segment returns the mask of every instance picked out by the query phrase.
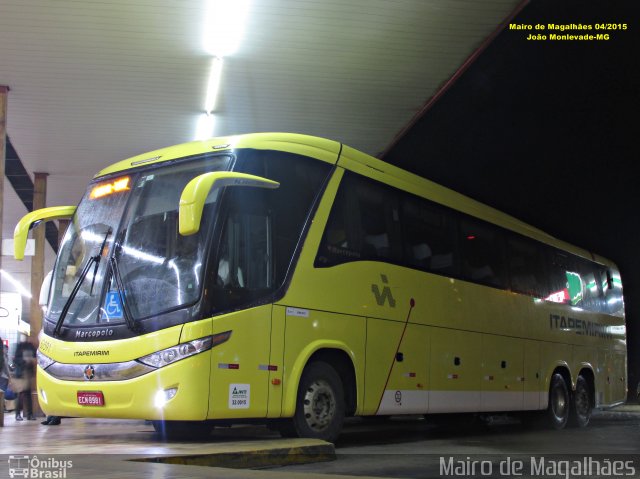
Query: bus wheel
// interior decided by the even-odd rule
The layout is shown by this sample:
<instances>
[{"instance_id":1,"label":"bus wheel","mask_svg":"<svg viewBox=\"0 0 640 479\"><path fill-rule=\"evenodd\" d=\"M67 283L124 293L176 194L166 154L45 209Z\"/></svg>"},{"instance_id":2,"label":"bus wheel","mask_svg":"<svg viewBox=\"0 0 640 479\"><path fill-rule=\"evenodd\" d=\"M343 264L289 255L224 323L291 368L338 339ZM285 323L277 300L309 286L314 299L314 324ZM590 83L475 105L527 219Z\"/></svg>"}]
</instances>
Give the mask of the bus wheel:
<instances>
[{"instance_id":1,"label":"bus wheel","mask_svg":"<svg viewBox=\"0 0 640 479\"><path fill-rule=\"evenodd\" d=\"M549 393L549 401L547 413L549 424L552 428L559 430L564 428L568 422L570 410L570 398L566 382L565 381L561 374L556 373L552 376Z\"/></svg>"},{"instance_id":2,"label":"bus wheel","mask_svg":"<svg viewBox=\"0 0 640 479\"><path fill-rule=\"evenodd\" d=\"M172 440L203 440L209 437L214 427L207 421L168 421L154 420L152 422L154 429L162 438Z\"/></svg>"},{"instance_id":3,"label":"bus wheel","mask_svg":"<svg viewBox=\"0 0 640 479\"><path fill-rule=\"evenodd\" d=\"M340 433L344 419L345 407L343 386L340 377L328 363L318 361L308 364L304 371L300 383L297 397L296 410L293 420L293 427L297 436L315 438L332 442L336 440Z\"/></svg>"},{"instance_id":4,"label":"bus wheel","mask_svg":"<svg viewBox=\"0 0 640 479\"><path fill-rule=\"evenodd\" d=\"M570 425L580 427L586 427L589 423L593 407L589 388L589 384L587 380L583 375L579 375L577 379L575 391L572 397L570 420Z\"/></svg>"}]
</instances>

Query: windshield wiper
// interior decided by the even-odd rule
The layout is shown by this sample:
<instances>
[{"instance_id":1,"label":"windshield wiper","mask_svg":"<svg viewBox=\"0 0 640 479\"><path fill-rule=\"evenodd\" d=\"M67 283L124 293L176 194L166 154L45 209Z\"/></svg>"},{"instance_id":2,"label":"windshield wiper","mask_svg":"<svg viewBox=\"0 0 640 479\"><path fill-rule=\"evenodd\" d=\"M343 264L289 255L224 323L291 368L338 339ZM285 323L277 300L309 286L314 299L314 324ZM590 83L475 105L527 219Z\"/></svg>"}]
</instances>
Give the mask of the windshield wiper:
<instances>
[{"instance_id":1,"label":"windshield wiper","mask_svg":"<svg viewBox=\"0 0 640 479\"><path fill-rule=\"evenodd\" d=\"M64 305L54 328L53 333L54 336L58 336L69 309L75 298L89 271L91 266L95 263L94 274L91 287L90 294L92 293L96 275L102 253L106 244L108 238L112 232L111 227L106 233L103 241L96 255L90 257L80 274L67 300Z\"/></svg>"},{"instance_id":2,"label":"windshield wiper","mask_svg":"<svg viewBox=\"0 0 640 479\"><path fill-rule=\"evenodd\" d=\"M138 332L138 327L134 321L129 309L127 302L125 300L124 289L117 261L115 257L115 251L110 260L110 264L112 273L115 280L117 291L119 297L123 312L124 319L127 326L130 330L134 332Z\"/></svg>"}]
</instances>

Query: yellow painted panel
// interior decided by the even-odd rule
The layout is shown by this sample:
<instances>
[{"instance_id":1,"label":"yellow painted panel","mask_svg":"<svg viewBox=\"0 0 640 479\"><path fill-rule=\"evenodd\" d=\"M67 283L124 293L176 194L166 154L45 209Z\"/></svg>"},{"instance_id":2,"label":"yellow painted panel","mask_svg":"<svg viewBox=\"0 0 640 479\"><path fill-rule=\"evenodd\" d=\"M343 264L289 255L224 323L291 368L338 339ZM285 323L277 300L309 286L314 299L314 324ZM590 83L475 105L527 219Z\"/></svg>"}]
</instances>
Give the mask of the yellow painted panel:
<instances>
[{"instance_id":1,"label":"yellow painted panel","mask_svg":"<svg viewBox=\"0 0 640 479\"><path fill-rule=\"evenodd\" d=\"M211 356L211 391L209 401L209 419L238 418L261 418L267 415L269 372L267 368L269 361L272 305L265 305L212 318L213 334L231 330L232 334L228 341L213 348Z\"/></svg>"},{"instance_id":2,"label":"yellow painted panel","mask_svg":"<svg viewBox=\"0 0 640 479\"><path fill-rule=\"evenodd\" d=\"M400 346L398 350L398 356L392 353L391 358L392 366L388 381L384 390L388 392L394 392L392 401L390 395L387 396L388 400L383 400L378 413L393 415L398 414L407 414L426 413L428 408L428 396L427 392L429 388L428 366L430 351L430 334L431 328L422 325L408 324L400 342ZM368 349L368 358L377 356L376 352ZM372 384L376 384L376 378L372 370L370 376ZM391 343L390 337L383 334L378 336ZM374 320L368 319L370 326Z\"/></svg>"},{"instance_id":3,"label":"yellow painted panel","mask_svg":"<svg viewBox=\"0 0 640 479\"><path fill-rule=\"evenodd\" d=\"M540 342L531 340L524 340L524 368L523 372L524 380L524 391L525 395L523 409L528 410L533 410L541 408L540 397L545 391L543 384L542 374L540 364Z\"/></svg>"},{"instance_id":4,"label":"yellow painted panel","mask_svg":"<svg viewBox=\"0 0 640 479\"><path fill-rule=\"evenodd\" d=\"M418 390L429 390L429 381L427 368L430 354L430 337L429 332L431 329L425 326L413 324L408 324L400 345L399 351L402 361L397 360L393 361L392 371L388 382L387 389Z\"/></svg>"},{"instance_id":5,"label":"yellow painted panel","mask_svg":"<svg viewBox=\"0 0 640 479\"><path fill-rule=\"evenodd\" d=\"M271 335L270 364L278 369L269 372L268 417L280 417L282 410L282 404L284 385L284 359L285 337L285 323L286 307L277 305L273 307ZM278 380L281 383L277 384Z\"/></svg>"},{"instance_id":6,"label":"yellow painted panel","mask_svg":"<svg viewBox=\"0 0 640 479\"><path fill-rule=\"evenodd\" d=\"M627 387L626 354L613 351L612 356L613 354L613 371L615 371L612 375L612 384L613 382L611 403L625 402L627 395Z\"/></svg>"},{"instance_id":7,"label":"yellow painted panel","mask_svg":"<svg viewBox=\"0 0 640 479\"><path fill-rule=\"evenodd\" d=\"M482 337L483 348L482 359L482 384L481 411L494 411L517 410L522 409L524 384L523 377L523 341L517 338L485 334ZM506 394L491 394L493 393L508 393Z\"/></svg>"},{"instance_id":8,"label":"yellow painted panel","mask_svg":"<svg viewBox=\"0 0 640 479\"><path fill-rule=\"evenodd\" d=\"M376 413L380 404L387 380L394 364L396 355L404 327L404 323L367 318L367 330L365 392L363 414L372 415Z\"/></svg>"},{"instance_id":9,"label":"yellow painted panel","mask_svg":"<svg viewBox=\"0 0 640 479\"><path fill-rule=\"evenodd\" d=\"M431 351L430 370L431 390L450 391L481 391L482 362L482 335L478 333L437 328L433 328L431 335Z\"/></svg>"}]
</instances>

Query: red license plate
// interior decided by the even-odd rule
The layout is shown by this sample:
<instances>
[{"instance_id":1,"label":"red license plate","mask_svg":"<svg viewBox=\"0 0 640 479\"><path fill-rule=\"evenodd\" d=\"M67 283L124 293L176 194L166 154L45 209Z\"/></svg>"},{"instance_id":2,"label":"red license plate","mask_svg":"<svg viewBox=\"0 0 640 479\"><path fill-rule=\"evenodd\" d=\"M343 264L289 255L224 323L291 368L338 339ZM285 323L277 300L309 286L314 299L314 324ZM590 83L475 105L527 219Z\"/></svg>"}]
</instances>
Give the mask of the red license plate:
<instances>
[{"instance_id":1,"label":"red license plate","mask_svg":"<svg viewBox=\"0 0 640 479\"><path fill-rule=\"evenodd\" d=\"M103 393L100 391L77 391L77 401L79 405L86 406L103 406L105 405Z\"/></svg>"}]
</instances>

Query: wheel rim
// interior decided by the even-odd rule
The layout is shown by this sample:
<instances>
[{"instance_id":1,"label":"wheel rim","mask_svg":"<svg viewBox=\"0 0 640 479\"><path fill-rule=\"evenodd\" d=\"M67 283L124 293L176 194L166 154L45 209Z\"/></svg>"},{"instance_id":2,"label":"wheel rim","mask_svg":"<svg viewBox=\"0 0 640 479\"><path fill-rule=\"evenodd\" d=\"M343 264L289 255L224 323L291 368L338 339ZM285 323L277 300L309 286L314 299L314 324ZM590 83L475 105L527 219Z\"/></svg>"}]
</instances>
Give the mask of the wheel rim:
<instances>
[{"instance_id":1,"label":"wheel rim","mask_svg":"<svg viewBox=\"0 0 640 479\"><path fill-rule=\"evenodd\" d=\"M567 398L563 390L559 387L555 387L553 391L552 398L552 409L554 416L558 422L562 422L566 416L567 408Z\"/></svg>"},{"instance_id":2,"label":"wheel rim","mask_svg":"<svg viewBox=\"0 0 640 479\"><path fill-rule=\"evenodd\" d=\"M590 402L587 390L583 388L577 388L575 395L575 404L576 412L579 416L583 417L587 417L589 415L590 407Z\"/></svg>"},{"instance_id":3,"label":"wheel rim","mask_svg":"<svg viewBox=\"0 0 640 479\"><path fill-rule=\"evenodd\" d=\"M332 421L336 413L336 400L334 392L329 383L323 380L315 380L306 390L303 402L305 419L309 427L313 430L320 431L326 428Z\"/></svg>"}]
</instances>

